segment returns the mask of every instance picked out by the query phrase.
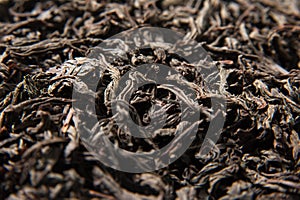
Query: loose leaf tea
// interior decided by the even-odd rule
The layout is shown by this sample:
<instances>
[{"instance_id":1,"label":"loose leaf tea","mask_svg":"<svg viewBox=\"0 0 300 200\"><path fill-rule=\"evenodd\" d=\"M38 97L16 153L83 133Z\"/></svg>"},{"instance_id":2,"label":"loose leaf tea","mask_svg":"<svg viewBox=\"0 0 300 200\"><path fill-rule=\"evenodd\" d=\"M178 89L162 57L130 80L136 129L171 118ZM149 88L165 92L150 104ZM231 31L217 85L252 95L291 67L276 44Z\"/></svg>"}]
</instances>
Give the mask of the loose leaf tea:
<instances>
[{"instance_id":1,"label":"loose leaf tea","mask_svg":"<svg viewBox=\"0 0 300 200\"><path fill-rule=\"evenodd\" d=\"M237 0L233 1L217 0L191 0L187 1L167 0L129 0L125 1L111 0L76 0L72 1L54 0L35 1L31 0L1 0L0 5L0 193L0 199L59 199L63 198L128 199L295 199L300 196L300 26L300 5L298 0ZM183 76L192 88L198 88L196 98L200 115L197 125L198 131L189 149L172 164L156 171L133 174L115 170L98 161L85 147L76 124L80 123L71 104L77 99L71 97L76 81L85 76L93 76L99 80L96 91L85 90L85 85L76 88L88 97L94 94L95 114L111 143L130 152L149 152L167 145L174 137L176 127L182 126L181 121L184 112L177 103L181 93L158 84L149 84L138 88L127 103L131 109L128 116L137 124L143 126L166 117L164 127L155 133L151 139L133 137L115 125L108 98L114 86L126 72L144 63L165 64ZM208 52L219 71L220 79L215 93L206 89L203 77L194 70L195 66L173 53L161 48L130 49L123 58L116 57L101 74L99 61L88 58L91 50L112 36L127 30L134 30L141 27L160 27L170 29L198 42ZM210 123L219 116L226 117L220 137L209 153L205 155L199 152ZM226 102L226 112L213 112L211 100L220 98L221 93ZM162 105L151 110L151 101L158 101Z\"/></svg>"}]
</instances>

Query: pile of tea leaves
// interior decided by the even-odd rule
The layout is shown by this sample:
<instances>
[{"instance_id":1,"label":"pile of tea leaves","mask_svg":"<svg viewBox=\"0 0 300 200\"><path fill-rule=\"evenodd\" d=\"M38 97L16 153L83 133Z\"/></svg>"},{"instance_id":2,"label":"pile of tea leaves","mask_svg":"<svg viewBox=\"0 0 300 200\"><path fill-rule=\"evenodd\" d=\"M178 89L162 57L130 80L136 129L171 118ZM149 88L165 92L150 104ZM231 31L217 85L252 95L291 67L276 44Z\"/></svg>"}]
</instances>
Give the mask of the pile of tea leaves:
<instances>
[{"instance_id":1,"label":"pile of tea leaves","mask_svg":"<svg viewBox=\"0 0 300 200\"><path fill-rule=\"evenodd\" d=\"M296 0L130 0L123 1L98 0L43 0L39 1L27 0L0 0L0 199L60 199L64 198L85 199L93 198L98 199L299 199L300 193L300 2ZM180 33L200 43L209 54L220 71L222 91L226 101L225 123L220 138L210 153L205 156L199 153L209 122L215 117L210 114L210 102L212 95L206 91L198 100L202 109L197 136L188 150L177 160L167 167L151 172L134 174L118 171L103 165L84 147L75 124L80 123L74 114L72 94L74 80L82 75L79 69L95 72L96 68L84 69L90 49L100 44L104 40L122 31L133 30L140 27L164 27ZM171 58L176 61L176 65L168 64L183 74L193 74L189 78L196 83L201 84L199 75L190 73L185 62L165 52L164 56L155 53L155 48L146 51L132 50L128 55L128 60L116 60L108 72L102 76L102 83L98 89L99 99L98 117L105 120L105 127L109 125L111 117L109 110L102 101L114 77L124 74L130 68L148 62L168 63L167 58ZM161 147L169 143L173 135L172 131L162 131L155 136L156 144L130 138L123 138L117 128L111 134L111 141L129 151L134 152L140 150L148 151L156 146ZM168 108L170 128L180 119L176 103L170 103ZM147 105L147 94L156 89L152 84L138 89L141 93L130 101L140 100ZM143 109L136 112L135 119L143 119ZM166 93L167 100L173 102L172 94Z\"/></svg>"}]
</instances>

